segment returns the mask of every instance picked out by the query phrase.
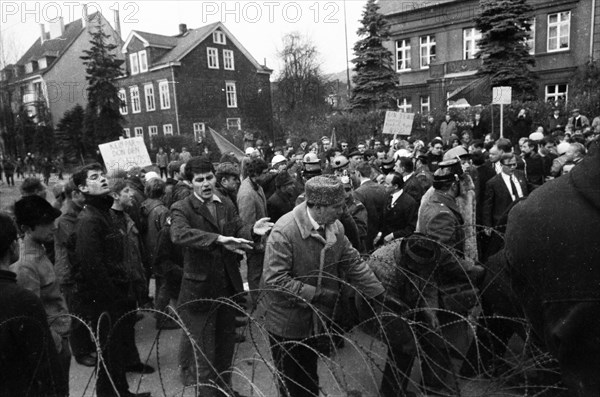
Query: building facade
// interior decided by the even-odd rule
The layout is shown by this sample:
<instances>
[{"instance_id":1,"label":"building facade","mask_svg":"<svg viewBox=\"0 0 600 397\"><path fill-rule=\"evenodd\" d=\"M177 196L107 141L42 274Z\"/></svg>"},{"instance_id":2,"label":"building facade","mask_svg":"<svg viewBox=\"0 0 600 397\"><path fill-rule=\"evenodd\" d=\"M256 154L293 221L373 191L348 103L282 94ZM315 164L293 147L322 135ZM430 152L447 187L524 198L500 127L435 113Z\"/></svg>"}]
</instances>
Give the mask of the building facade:
<instances>
[{"instance_id":1,"label":"building facade","mask_svg":"<svg viewBox=\"0 0 600 397\"><path fill-rule=\"evenodd\" d=\"M482 35L475 27L474 17L480 13L479 0L460 0L432 2L410 2L390 0L380 2L380 10L391 25L390 31L392 40L386 43L387 47L394 55L394 65L402 93L397 102L400 110L426 114L435 110L442 111L450 107L472 106L491 103L491 88L488 80L475 75L482 61L476 57L478 50L477 41ZM600 56L600 3L593 0L530 0L533 10L531 17L531 34L527 43L537 63L533 69L539 78L538 98L554 102L563 100L568 101L570 81L579 66Z\"/></svg>"},{"instance_id":2,"label":"building facade","mask_svg":"<svg viewBox=\"0 0 600 397\"><path fill-rule=\"evenodd\" d=\"M54 128L66 112L78 104L85 108L87 101L87 84L85 67L80 57L84 55L83 51L90 48L91 33L100 25L106 34L110 36L107 41L118 46L119 56L121 40L120 35L100 13L95 13L65 25L62 17L50 24L48 29L44 24L40 24L40 36L16 63L6 66L0 73L0 106L16 115L22 108L30 116L35 123L48 123ZM120 17L116 12L115 21Z\"/></svg>"},{"instance_id":3,"label":"building facade","mask_svg":"<svg viewBox=\"0 0 600 397\"><path fill-rule=\"evenodd\" d=\"M256 61L221 22L194 29L188 29L184 23L179 26L179 35L167 36L133 30L125 41L122 51L126 60L126 75L116 80L122 102L121 113L125 119L125 133L130 137L143 137L150 142L153 137L183 134L193 135L196 139L204 137L208 127L218 130L252 130L263 136L271 136L273 129L271 103L270 76L272 71Z\"/></svg>"}]
</instances>

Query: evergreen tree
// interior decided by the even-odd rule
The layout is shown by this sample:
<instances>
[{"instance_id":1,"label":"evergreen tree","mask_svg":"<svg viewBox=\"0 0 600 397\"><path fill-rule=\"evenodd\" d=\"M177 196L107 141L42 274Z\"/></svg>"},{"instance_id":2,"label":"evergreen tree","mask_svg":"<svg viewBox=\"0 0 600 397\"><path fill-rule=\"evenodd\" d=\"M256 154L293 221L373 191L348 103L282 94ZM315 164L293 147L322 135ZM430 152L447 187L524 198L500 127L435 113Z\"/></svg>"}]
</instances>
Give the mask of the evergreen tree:
<instances>
[{"instance_id":1,"label":"evergreen tree","mask_svg":"<svg viewBox=\"0 0 600 397\"><path fill-rule=\"evenodd\" d=\"M94 153L89 151L89 147L86 151L83 136L84 109L79 104L71 109L66 111L57 126L57 136L59 143L63 149L65 156L70 160L82 160L89 153L90 155Z\"/></svg>"},{"instance_id":2,"label":"evergreen tree","mask_svg":"<svg viewBox=\"0 0 600 397\"><path fill-rule=\"evenodd\" d=\"M110 35L105 34L99 18L95 32L90 32L91 38L91 49L83 51L85 55L80 57L84 62L87 74L86 79L89 85L87 90L88 100L85 113L84 128L85 139L91 144L95 145L115 140L124 135L121 124L122 117L119 111L121 101L118 95L118 90L112 81L121 74L120 65L121 61L117 59L115 50L117 46L109 42Z\"/></svg>"},{"instance_id":3,"label":"evergreen tree","mask_svg":"<svg viewBox=\"0 0 600 397\"><path fill-rule=\"evenodd\" d=\"M537 87L536 76L531 72L531 67L535 65L534 57L530 54L526 41L530 37L531 31L530 19L532 14L532 7L524 0L480 0L481 14L475 18L476 28L481 31L482 37L478 42L479 50L477 56L483 60L482 65L479 70L479 74L490 76L492 86L511 86L514 100L535 100L537 96Z\"/></svg>"},{"instance_id":4,"label":"evergreen tree","mask_svg":"<svg viewBox=\"0 0 600 397\"><path fill-rule=\"evenodd\" d=\"M389 40L389 25L382 15L378 11L380 6L373 0L368 0L362 15L361 26L357 32L361 39L353 46L356 58L352 60L355 66L356 74L353 78L353 84L350 102L352 109L370 110L396 108L395 98L397 90L397 80L396 75L392 67L393 63L393 54L383 46L383 42Z\"/></svg>"},{"instance_id":5,"label":"evergreen tree","mask_svg":"<svg viewBox=\"0 0 600 397\"><path fill-rule=\"evenodd\" d=\"M590 120L596 115L600 109L600 61L592 61L580 66L572 78L572 84L569 85L569 102L568 104L570 109L579 108L584 115L591 116Z\"/></svg>"}]
</instances>

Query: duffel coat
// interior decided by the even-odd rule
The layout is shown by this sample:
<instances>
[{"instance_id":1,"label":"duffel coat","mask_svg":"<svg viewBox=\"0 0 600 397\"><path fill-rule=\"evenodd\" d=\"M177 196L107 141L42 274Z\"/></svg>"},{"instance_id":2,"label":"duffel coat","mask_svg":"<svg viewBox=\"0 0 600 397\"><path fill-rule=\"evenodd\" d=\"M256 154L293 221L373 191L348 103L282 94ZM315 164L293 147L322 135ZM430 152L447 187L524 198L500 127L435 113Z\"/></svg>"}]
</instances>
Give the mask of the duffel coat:
<instances>
[{"instance_id":1,"label":"duffel coat","mask_svg":"<svg viewBox=\"0 0 600 397\"><path fill-rule=\"evenodd\" d=\"M266 309L265 324L267 331L284 338L299 339L311 336L315 329L313 319L314 310L309 303L313 302L315 295L320 288L339 291L342 271L346 280L353 285L367 297L372 298L384 292L384 288L367 265L361 261L358 251L354 249L345 234L343 227L339 221L326 226L325 239L314 229L308 216L306 203L302 203L285 215L276 223L269 236L266 246L262 287L269 290L261 301L261 306ZM333 318L334 307L323 307L319 305L321 319Z\"/></svg>"}]
</instances>

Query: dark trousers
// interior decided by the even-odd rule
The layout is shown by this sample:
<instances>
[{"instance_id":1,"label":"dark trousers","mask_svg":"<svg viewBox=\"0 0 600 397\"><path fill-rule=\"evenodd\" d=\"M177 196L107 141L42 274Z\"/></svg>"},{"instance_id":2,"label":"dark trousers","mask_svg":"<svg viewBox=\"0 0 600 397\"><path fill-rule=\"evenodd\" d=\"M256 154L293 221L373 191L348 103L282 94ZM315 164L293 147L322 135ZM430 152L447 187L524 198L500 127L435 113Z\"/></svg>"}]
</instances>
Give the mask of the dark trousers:
<instances>
[{"instance_id":1,"label":"dark trousers","mask_svg":"<svg viewBox=\"0 0 600 397\"><path fill-rule=\"evenodd\" d=\"M8 185L10 186L10 185L14 186L14 176L11 172L10 174L6 174L6 180Z\"/></svg>"},{"instance_id":2,"label":"dark trousers","mask_svg":"<svg viewBox=\"0 0 600 397\"><path fill-rule=\"evenodd\" d=\"M247 278L251 296L253 302L253 306L256 307L259 297L259 290L260 280L262 276L264 255L264 252L257 253L247 253Z\"/></svg>"},{"instance_id":3,"label":"dark trousers","mask_svg":"<svg viewBox=\"0 0 600 397\"><path fill-rule=\"evenodd\" d=\"M188 305L183 307L180 313L182 319L193 340L193 345L186 333L182 332L179 351L179 361L182 383L186 386L194 385L198 382L198 395L205 397L223 396L216 387L209 384L213 383L232 394L231 385L231 367L235 346L235 318L237 310L232 306L230 301L212 303L206 312L193 309Z\"/></svg>"},{"instance_id":4,"label":"dark trousers","mask_svg":"<svg viewBox=\"0 0 600 397\"><path fill-rule=\"evenodd\" d=\"M318 362L318 355L314 348L310 346L310 341L304 340L296 340L284 338L273 334L269 334L272 355L277 372L280 395L282 397L318 397L319 393Z\"/></svg>"},{"instance_id":5,"label":"dark trousers","mask_svg":"<svg viewBox=\"0 0 600 397\"><path fill-rule=\"evenodd\" d=\"M108 312L108 316L103 316L99 319L100 323L99 330L99 338L103 356L106 366L100 364L97 382L97 397L112 397L117 396L115 389L121 394L126 393L129 388L126 376L125 367L128 363L126 362L128 330L127 320L118 322L118 321L125 313L125 311L116 311L112 312ZM110 373L110 377L114 383L114 388L107 374Z\"/></svg>"},{"instance_id":6,"label":"dark trousers","mask_svg":"<svg viewBox=\"0 0 600 397\"><path fill-rule=\"evenodd\" d=\"M167 167L159 167L160 173L160 177L163 178L163 174L166 178L168 176L167 169Z\"/></svg>"}]
</instances>

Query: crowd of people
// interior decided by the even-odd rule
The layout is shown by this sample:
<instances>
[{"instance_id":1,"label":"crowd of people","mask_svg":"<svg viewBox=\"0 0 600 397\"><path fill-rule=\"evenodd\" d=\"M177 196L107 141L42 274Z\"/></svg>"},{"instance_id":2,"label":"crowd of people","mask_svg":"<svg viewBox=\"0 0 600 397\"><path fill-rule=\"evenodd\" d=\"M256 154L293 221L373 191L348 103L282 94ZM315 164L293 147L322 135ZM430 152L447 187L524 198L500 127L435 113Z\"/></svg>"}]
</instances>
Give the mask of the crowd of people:
<instances>
[{"instance_id":1,"label":"crowd of people","mask_svg":"<svg viewBox=\"0 0 600 397\"><path fill-rule=\"evenodd\" d=\"M567 173L579 164L598 135L580 130L534 131L516 143L485 133L482 140L472 140L470 131L448 134L450 119L441 135L428 142L412 139L374 139L332 142L327 136L312 144L303 138L297 147L291 139L279 147L258 140L247 147L243 159L226 152L216 165L205 156L194 157L184 147L181 153L159 149L155 167L134 168L107 176L102 164L89 164L75 171L69 181L54 189L55 205L47 202L46 182L30 176L21 186L22 197L14 205L12 215L0 215L0 303L5 308L0 315L0 395L68 396L71 356L81 365L97 366L96 342L102 347L102 365L98 365L97 396L148 396L130 392L126 372L152 373L155 369L142 362L135 342L136 307L154 307L157 329L173 329L180 317L189 333L183 333L178 356L182 385L200 385L201 396L238 395L231 386L231 366L236 342L240 340L235 328L246 323L244 309L264 314L262 321L268 334L281 396L318 396L319 390L317 363L326 326L319 318L336 318L342 280L359 290L371 306L386 305L386 289L365 258L379 248L416 235L426 236L447 248L434 257L441 270L434 275L438 289L476 284L484 269L479 265L501 248L508 210L542 184ZM385 396L408 394L405 383L386 366L381 392ZM405 362L397 367L409 374L415 356L390 350L388 362ZM422 305L426 308L440 308L438 290L427 291ZM431 390L445 390L440 374L422 375ZM247 267L248 297L240 271L242 261ZM157 286L153 301L149 296L149 280L153 277ZM437 323L445 321L430 310L428 321ZM71 318L69 312L83 319L84 323ZM96 341L90 331L99 330Z\"/></svg>"}]
</instances>

